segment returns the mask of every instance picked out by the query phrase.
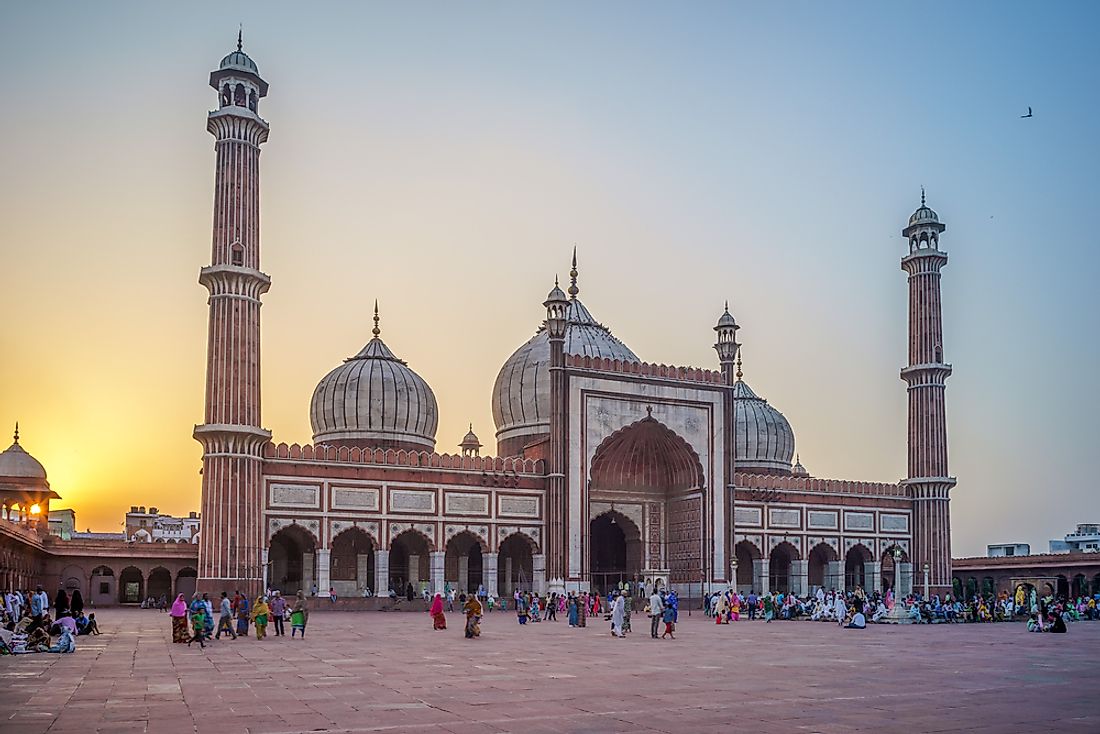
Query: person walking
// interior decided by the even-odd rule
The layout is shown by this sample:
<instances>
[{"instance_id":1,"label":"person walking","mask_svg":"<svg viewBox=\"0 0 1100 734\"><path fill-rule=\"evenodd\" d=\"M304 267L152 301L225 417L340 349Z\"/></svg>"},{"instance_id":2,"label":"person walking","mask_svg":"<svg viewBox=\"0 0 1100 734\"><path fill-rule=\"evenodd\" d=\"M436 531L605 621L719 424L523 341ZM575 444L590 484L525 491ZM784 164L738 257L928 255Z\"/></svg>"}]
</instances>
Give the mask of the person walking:
<instances>
[{"instance_id":1,"label":"person walking","mask_svg":"<svg viewBox=\"0 0 1100 734\"><path fill-rule=\"evenodd\" d=\"M257 641L262 640L266 635L266 628L269 622L270 608L265 597L261 596L257 600L253 607L252 616Z\"/></svg>"},{"instance_id":2,"label":"person walking","mask_svg":"<svg viewBox=\"0 0 1100 734\"><path fill-rule=\"evenodd\" d=\"M274 626L274 636L285 636L284 622L287 604L285 598L281 597L281 591L275 590L270 605L272 622Z\"/></svg>"},{"instance_id":3,"label":"person walking","mask_svg":"<svg viewBox=\"0 0 1100 734\"><path fill-rule=\"evenodd\" d=\"M625 609L625 601L622 595L616 590L613 602L611 606L611 633L613 637L623 638L623 628Z\"/></svg>"},{"instance_id":4,"label":"person walking","mask_svg":"<svg viewBox=\"0 0 1100 734\"><path fill-rule=\"evenodd\" d=\"M651 637L658 640L658 631L664 609L664 605L660 595L655 587L649 599L649 611L651 619Z\"/></svg>"},{"instance_id":5,"label":"person walking","mask_svg":"<svg viewBox=\"0 0 1100 734\"><path fill-rule=\"evenodd\" d=\"M173 643L184 643L188 642L190 636L188 633L188 607L183 593L179 593L171 607L170 614L172 629Z\"/></svg>"},{"instance_id":6,"label":"person walking","mask_svg":"<svg viewBox=\"0 0 1100 734\"><path fill-rule=\"evenodd\" d=\"M291 613L292 633L292 639L295 635L299 630L303 639L308 618L308 610L303 592L298 590L294 606Z\"/></svg>"},{"instance_id":7,"label":"person walking","mask_svg":"<svg viewBox=\"0 0 1100 734\"><path fill-rule=\"evenodd\" d=\"M215 639L220 639L220 635L224 632L236 639L237 635L233 628L232 606L229 598L227 592L222 591L219 608L219 617Z\"/></svg>"}]
</instances>

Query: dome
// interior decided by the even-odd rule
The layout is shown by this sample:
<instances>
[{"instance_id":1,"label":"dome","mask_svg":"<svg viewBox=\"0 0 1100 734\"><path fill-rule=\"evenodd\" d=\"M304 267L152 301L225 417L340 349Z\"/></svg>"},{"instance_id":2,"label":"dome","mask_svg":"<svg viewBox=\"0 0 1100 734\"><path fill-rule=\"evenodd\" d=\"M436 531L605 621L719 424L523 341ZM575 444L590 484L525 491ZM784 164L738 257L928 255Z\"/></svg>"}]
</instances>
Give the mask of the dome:
<instances>
[{"instance_id":1,"label":"dome","mask_svg":"<svg viewBox=\"0 0 1100 734\"><path fill-rule=\"evenodd\" d=\"M28 479L42 481L46 480L47 474L42 464L24 450L19 442L18 425L14 437L14 442L7 450L0 454L0 477L5 478Z\"/></svg>"},{"instance_id":2,"label":"dome","mask_svg":"<svg viewBox=\"0 0 1100 734\"><path fill-rule=\"evenodd\" d=\"M438 417L438 407L433 391L423 379L392 353L379 337L376 311L374 337L361 351L327 374L317 386L312 396L310 412L315 444L327 443L346 446L434 451Z\"/></svg>"},{"instance_id":3,"label":"dome","mask_svg":"<svg viewBox=\"0 0 1100 734\"><path fill-rule=\"evenodd\" d=\"M923 204L911 216L909 220L910 225L929 223L939 223L938 216L935 211Z\"/></svg>"},{"instance_id":4,"label":"dome","mask_svg":"<svg viewBox=\"0 0 1100 734\"><path fill-rule=\"evenodd\" d=\"M730 313L728 309L728 302L723 313L720 317L716 325L715 330L727 328L739 328L734 318Z\"/></svg>"},{"instance_id":5,"label":"dome","mask_svg":"<svg viewBox=\"0 0 1100 734\"><path fill-rule=\"evenodd\" d=\"M790 425L784 416L764 399L757 396L749 386L739 378L734 385L735 413L735 470L759 473L791 473L794 450L794 435Z\"/></svg>"},{"instance_id":6,"label":"dome","mask_svg":"<svg viewBox=\"0 0 1100 734\"><path fill-rule=\"evenodd\" d=\"M549 432L550 352L549 338L544 324L531 339L514 352L504 364L497 376L492 395L492 413L497 430L498 452L501 456L519 454L525 442ZM607 328L597 321L579 299L574 296L569 301L564 349L566 354L608 358L637 363L640 359Z\"/></svg>"},{"instance_id":7,"label":"dome","mask_svg":"<svg viewBox=\"0 0 1100 734\"><path fill-rule=\"evenodd\" d=\"M799 458L796 454L795 464L792 470L792 476L803 478L811 477L809 473L801 463Z\"/></svg>"},{"instance_id":8,"label":"dome","mask_svg":"<svg viewBox=\"0 0 1100 734\"><path fill-rule=\"evenodd\" d=\"M239 69L249 72L258 76L258 68L255 62L244 52L238 49L225 56L220 63L219 69L223 70L234 69Z\"/></svg>"}]
</instances>

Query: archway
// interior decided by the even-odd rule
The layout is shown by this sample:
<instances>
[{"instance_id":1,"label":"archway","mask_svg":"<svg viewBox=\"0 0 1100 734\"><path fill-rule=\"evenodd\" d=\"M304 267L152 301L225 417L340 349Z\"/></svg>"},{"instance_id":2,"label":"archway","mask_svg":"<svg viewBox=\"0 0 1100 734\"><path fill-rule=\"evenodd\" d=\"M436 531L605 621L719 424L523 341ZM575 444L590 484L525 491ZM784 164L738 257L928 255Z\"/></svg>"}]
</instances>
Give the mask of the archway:
<instances>
[{"instance_id":1,"label":"archway","mask_svg":"<svg viewBox=\"0 0 1100 734\"><path fill-rule=\"evenodd\" d=\"M754 561L762 558L762 554L755 544L746 540L737 543L734 550L737 562L736 577L737 590L744 593L754 590Z\"/></svg>"},{"instance_id":2,"label":"archway","mask_svg":"<svg viewBox=\"0 0 1100 734\"><path fill-rule=\"evenodd\" d=\"M968 601L972 600L977 596L979 588L977 579L971 576L967 578L965 591L966 593L966 600Z\"/></svg>"},{"instance_id":3,"label":"archway","mask_svg":"<svg viewBox=\"0 0 1100 734\"><path fill-rule=\"evenodd\" d=\"M119 602L125 604L136 604L141 602L144 598L144 580L141 570L133 566L129 566L122 571L119 577Z\"/></svg>"},{"instance_id":4,"label":"archway","mask_svg":"<svg viewBox=\"0 0 1100 734\"><path fill-rule=\"evenodd\" d=\"M632 580L650 571L668 572L668 581L673 584L695 583L705 569L703 551L707 536L704 519L705 474L697 454L687 441L650 415L606 437L593 454L590 473L589 502L598 504L648 506L645 523L646 544L641 543L642 529L634 522L627 528L623 513L617 513L614 525L622 524L621 528L611 528L611 517L604 521L598 508L591 510L588 562L588 571L593 588L605 589L621 580ZM635 546L633 534L636 529L638 542Z\"/></svg>"},{"instance_id":5,"label":"archway","mask_svg":"<svg viewBox=\"0 0 1100 734\"><path fill-rule=\"evenodd\" d=\"M857 586L866 589L865 563L874 559L868 548L861 544L856 544L849 549L845 557L845 590L853 591Z\"/></svg>"},{"instance_id":6,"label":"archway","mask_svg":"<svg viewBox=\"0 0 1100 734\"><path fill-rule=\"evenodd\" d=\"M898 565L909 563L908 555L900 546L894 545L884 551L881 557L881 588L884 593L889 589L897 593L900 580L898 576ZM901 583L902 590L908 588L906 583Z\"/></svg>"},{"instance_id":7,"label":"archway","mask_svg":"<svg viewBox=\"0 0 1100 734\"><path fill-rule=\"evenodd\" d=\"M172 576L170 571L163 567L157 567L152 570L149 575L147 585L148 590L147 596L152 597L159 602L163 596L170 604L172 595Z\"/></svg>"},{"instance_id":8,"label":"archway","mask_svg":"<svg viewBox=\"0 0 1100 734\"><path fill-rule=\"evenodd\" d=\"M114 570L107 566L98 566L92 570L90 587L87 602L93 605L104 605L111 604L116 598Z\"/></svg>"},{"instance_id":9,"label":"archway","mask_svg":"<svg viewBox=\"0 0 1100 734\"><path fill-rule=\"evenodd\" d=\"M1086 576L1083 574L1078 574L1073 578L1071 590L1073 600L1078 597L1088 595L1088 585Z\"/></svg>"},{"instance_id":10,"label":"archway","mask_svg":"<svg viewBox=\"0 0 1100 734\"><path fill-rule=\"evenodd\" d=\"M453 536L447 543L445 551L445 580L460 593L476 593L483 582L483 561L484 541L471 531L462 531Z\"/></svg>"},{"instance_id":11,"label":"archway","mask_svg":"<svg viewBox=\"0 0 1100 734\"><path fill-rule=\"evenodd\" d=\"M1056 597L1067 599L1069 596L1069 582L1065 575L1058 574L1057 578Z\"/></svg>"},{"instance_id":12,"label":"archway","mask_svg":"<svg viewBox=\"0 0 1100 734\"><path fill-rule=\"evenodd\" d=\"M603 595L624 581L631 581L642 576L642 553L641 532L635 523L624 515L616 511L609 511L590 520L590 534L589 538L591 589Z\"/></svg>"},{"instance_id":13,"label":"archway","mask_svg":"<svg viewBox=\"0 0 1100 734\"><path fill-rule=\"evenodd\" d=\"M818 588L836 588L836 579L830 577L829 564L838 561L837 551L827 543L819 543L809 552L807 567L809 590L814 591Z\"/></svg>"},{"instance_id":14,"label":"archway","mask_svg":"<svg viewBox=\"0 0 1100 734\"><path fill-rule=\"evenodd\" d=\"M769 590L786 594L791 592L792 587L791 571L792 561L798 558L798 551L789 542L782 542L772 549L769 559Z\"/></svg>"},{"instance_id":15,"label":"archway","mask_svg":"<svg viewBox=\"0 0 1100 734\"><path fill-rule=\"evenodd\" d=\"M391 588L399 595L405 594L409 583L413 586L414 594L419 595L423 586L427 585L430 580L430 553L432 549L427 537L418 531L409 529L392 539L389 555L389 572Z\"/></svg>"},{"instance_id":16,"label":"archway","mask_svg":"<svg viewBox=\"0 0 1100 734\"><path fill-rule=\"evenodd\" d=\"M185 567L178 572L176 576L176 585L175 594L184 594L184 599L189 600L196 590L197 586L197 569L190 567Z\"/></svg>"},{"instance_id":17,"label":"archway","mask_svg":"<svg viewBox=\"0 0 1100 734\"><path fill-rule=\"evenodd\" d=\"M498 589L501 595L510 597L517 588L523 591L531 591L533 584L533 556L537 551L533 540L525 534L520 532L514 532L502 541L499 547L498 570Z\"/></svg>"},{"instance_id":18,"label":"archway","mask_svg":"<svg viewBox=\"0 0 1100 734\"><path fill-rule=\"evenodd\" d=\"M954 599L959 600L964 599L964 585L962 579L956 576L952 580L952 594Z\"/></svg>"},{"instance_id":19,"label":"archway","mask_svg":"<svg viewBox=\"0 0 1100 734\"><path fill-rule=\"evenodd\" d=\"M79 590L82 596L86 596L85 581L87 577L82 567L74 565L66 567L61 573L60 578L61 584L70 596L74 590Z\"/></svg>"},{"instance_id":20,"label":"archway","mask_svg":"<svg viewBox=\"0 0 1100 734\"><path fill-rule=\"evenodd\" d=\"M314 573L315 540L309 532L297 525L290 525L279 530L270 538L268 559L269 563L268 586L281 591L284 596L292 595L301 590L309 596L316 577Z\"/></svg>"},{"instance_id":21,"label":"archway","mask_svg":"<svg viewBox=\"0 0 1100 734\"><path fill-rule=\"evenodd\" d=\"M339 596L361 596L364 589L372 588L374 584L375 560L375 543L369 534L359 527L352 527L342 531L333 539L330 557L330 584Z\"/></svg>"}]
</instances>

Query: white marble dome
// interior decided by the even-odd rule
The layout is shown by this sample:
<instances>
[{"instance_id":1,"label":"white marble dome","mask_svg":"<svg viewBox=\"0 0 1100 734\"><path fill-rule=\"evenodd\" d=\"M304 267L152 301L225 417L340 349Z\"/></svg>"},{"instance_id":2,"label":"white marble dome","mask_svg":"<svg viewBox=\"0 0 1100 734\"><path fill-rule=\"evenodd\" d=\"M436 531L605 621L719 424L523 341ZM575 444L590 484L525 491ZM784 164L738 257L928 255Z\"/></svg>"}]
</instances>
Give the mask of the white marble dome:
<instances>
[{"instance_id":1,"label":"white marble dome","mask_svg":"<svg viewBox=\"0 0 1100 734\"><path fill-rule=\"evenodd\" d=\"M512 446L513 450L498 451L502 454L516 452L517 439L533 438L549 433L550 351L549 339L544 323L531 339L514 352L504 364L497 376L492 393L492 409L498 445ZM573 296L569 302L564 350L566 354L608 358L631 362L640 361L633 351L596 320L580 300Z\"/></svg>"},{"instance_id":2,"label":"white marble dome","mask_svg":"<svg viewBox=\"0 0 1100 734\"><path fill-rule=\"evenodd\" d=\"M18 479L45 480L47 476L46 471L41 463L25 451L18 441L18 428L16 430L14 443L6 450L0 454L0 477Z\"/></svg>"},{"instance_id":3,"label":"white marble dome","mask_svg":"<svg viewBox=\"0 0 1100 734\"><path fill-rule=\"evenodd\" d=\"M232 69L241 69L252 73L258 75L258 68L255 62L244 52L240 50L236 50L225 56L220 63L219 68L223 70Z\"/></svg>"},{"instance_id":4,"label":"white marble dome","mask_svg":"<svg viewBox=\"0 0 1100 734\"><path fill-rule=\"evenodd\" d=\"M376 327L374 337L361 351L327 374L317 386L313 394L310 412L315 444L328 444L348 446L434 450L438 419L438 406L433 392L426 381L395 356L378 336Z\"/></svg>"},{"instance_id":5,"label":"white marble dome","mask_svg":"<svg viewBox=\"0 0 1100 734\"><path fill-rule=\"evenodd\" d=\"M795 446L793 430L784 416L764 399L759 397L739 376L734 385L735 411L735 471L791 474Z\"/></svg>"}]
</instances>

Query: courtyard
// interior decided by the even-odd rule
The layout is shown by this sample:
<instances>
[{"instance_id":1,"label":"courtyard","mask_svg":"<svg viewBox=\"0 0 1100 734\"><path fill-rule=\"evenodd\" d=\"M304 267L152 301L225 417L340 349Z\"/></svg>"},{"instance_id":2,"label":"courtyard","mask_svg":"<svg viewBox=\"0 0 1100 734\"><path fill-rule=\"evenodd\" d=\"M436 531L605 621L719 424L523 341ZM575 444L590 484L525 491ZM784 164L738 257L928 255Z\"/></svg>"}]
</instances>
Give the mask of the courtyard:
<instances>
[{"instance_id":1,"label":"courtyard","mask_svg":"<svg viewBox=\"0 0 1100 734\"><path fill-rule=\"evenodd\" d=\"M86 732L216 732L220 734L302 732L692 732L716 730L783 732L934 731L1009 732L1028 730L1100 732L1100 623L1073 623L1068 635L1028 634L1020 624L890 627L844 630L827 623L798 622L711 624L700 614L682 615L675 640L651 641L644 618L627 640L612 639L602 621L592 620L586 629L570 629L564 620L520 627L510 612L488 615L480 640L465 640L459 614L449 614L447 631L433 631L426 613L323 612L312 615L306 640L283 638L214 641L204 649L172 644L167 614L137 609L104 609L97 613L104 635L80 639L75 655L39 654L0 658L0 732L16 734Z\"/></svg>"}]
</instances>

